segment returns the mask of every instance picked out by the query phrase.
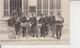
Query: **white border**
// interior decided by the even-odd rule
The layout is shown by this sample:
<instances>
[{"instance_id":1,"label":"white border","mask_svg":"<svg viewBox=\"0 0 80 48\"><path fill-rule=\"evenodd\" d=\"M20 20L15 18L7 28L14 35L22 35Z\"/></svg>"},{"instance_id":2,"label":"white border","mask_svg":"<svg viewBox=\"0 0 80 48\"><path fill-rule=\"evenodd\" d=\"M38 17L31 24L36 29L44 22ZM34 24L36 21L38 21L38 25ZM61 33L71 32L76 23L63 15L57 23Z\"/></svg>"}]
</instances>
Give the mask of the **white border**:
<instances>
[{"instance_id":1,"label":"white border","mask_svg":"<svg viewBox=\"0 0 80 48\"><path fill-rule=\"evenodd\" d=\"M70 5L70 30L71 38L70 36L71 42L70 40L71 46L71 48L80 48L80 1L72 1Z\"/></svg>"}]
</instances>

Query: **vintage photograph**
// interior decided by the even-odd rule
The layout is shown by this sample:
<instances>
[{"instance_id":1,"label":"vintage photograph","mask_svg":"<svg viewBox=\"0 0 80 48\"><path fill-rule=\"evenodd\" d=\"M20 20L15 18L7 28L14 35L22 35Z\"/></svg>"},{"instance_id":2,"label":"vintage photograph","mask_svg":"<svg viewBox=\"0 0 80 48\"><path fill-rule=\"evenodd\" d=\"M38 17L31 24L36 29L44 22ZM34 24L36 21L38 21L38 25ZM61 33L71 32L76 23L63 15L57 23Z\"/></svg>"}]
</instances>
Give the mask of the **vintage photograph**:
<instances>
[{"instance_id":1,"label":"vintage photograph","mask_svg":"<svg viewBox=\"0 0 80 48\"><path fill-rule=\"evenodd\" d=\"M70 34L69 29L69 11L68 13L69 9L69 1L67 0L1 0L0 3L0 42L3 43L7 43L5 44L10 43L10 45L12 41L12 44L14 40L15 44L17 42L23 42L23 44L69 44L69 34L70 36L69 32Z\"/></svg>"}]
</instances>

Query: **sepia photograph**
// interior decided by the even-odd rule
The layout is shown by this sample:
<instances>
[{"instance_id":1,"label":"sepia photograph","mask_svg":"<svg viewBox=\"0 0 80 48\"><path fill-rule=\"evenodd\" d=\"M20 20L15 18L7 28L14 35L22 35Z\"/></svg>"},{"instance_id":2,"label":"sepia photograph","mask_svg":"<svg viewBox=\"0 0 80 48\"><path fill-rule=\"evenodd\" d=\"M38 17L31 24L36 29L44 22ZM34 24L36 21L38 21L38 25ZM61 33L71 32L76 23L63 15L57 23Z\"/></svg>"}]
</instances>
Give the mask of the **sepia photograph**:
<instances>
[{"instance_id":1,"label":"sepia photograph","mask_svg":"<svg viewBox=\"0 0 80 48\"><path fill-rule=\"evenodd\" d=\"M69 1L67 0L0 0L0 44L62 44L66 45L64 44L69 44L69 39L70 35L69 28Z\"/></svg>"}]
</instances>

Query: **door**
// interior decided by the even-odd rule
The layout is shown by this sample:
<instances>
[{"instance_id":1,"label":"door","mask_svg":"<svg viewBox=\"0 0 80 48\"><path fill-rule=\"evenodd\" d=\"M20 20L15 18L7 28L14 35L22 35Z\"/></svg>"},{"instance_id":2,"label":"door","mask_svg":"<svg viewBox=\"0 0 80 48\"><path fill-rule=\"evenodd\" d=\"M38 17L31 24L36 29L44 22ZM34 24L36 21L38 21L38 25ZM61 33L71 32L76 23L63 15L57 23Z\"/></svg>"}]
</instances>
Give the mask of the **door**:
<instances>
[{"instance_id":1,"label":"door","mask_svg":"<svg viewBox=\"0 0 80 48\"><path fill-rule=\"evenodd\" d=\"M33 13L33 16L36 16L36 7L34 6L30 6L29 9L29 16L31 17Z\"/></svg>"}]
</instances>

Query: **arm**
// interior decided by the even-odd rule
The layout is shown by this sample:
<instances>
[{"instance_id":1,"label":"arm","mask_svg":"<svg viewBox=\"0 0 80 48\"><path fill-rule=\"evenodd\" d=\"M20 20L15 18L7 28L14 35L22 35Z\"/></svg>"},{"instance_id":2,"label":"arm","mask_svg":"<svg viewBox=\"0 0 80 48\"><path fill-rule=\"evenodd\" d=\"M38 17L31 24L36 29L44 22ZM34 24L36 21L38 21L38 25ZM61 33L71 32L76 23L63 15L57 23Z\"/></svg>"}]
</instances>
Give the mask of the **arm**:
<instances>
[{"instance_id":1,"label":"arm","mask_svg":"<svg viewBox=\"0 0 80 48\"><path fill-rule=\"evenodd\" d=\"M62 23L64 23L64 18L62 18Z\"/></svg>"}]
</instances>

